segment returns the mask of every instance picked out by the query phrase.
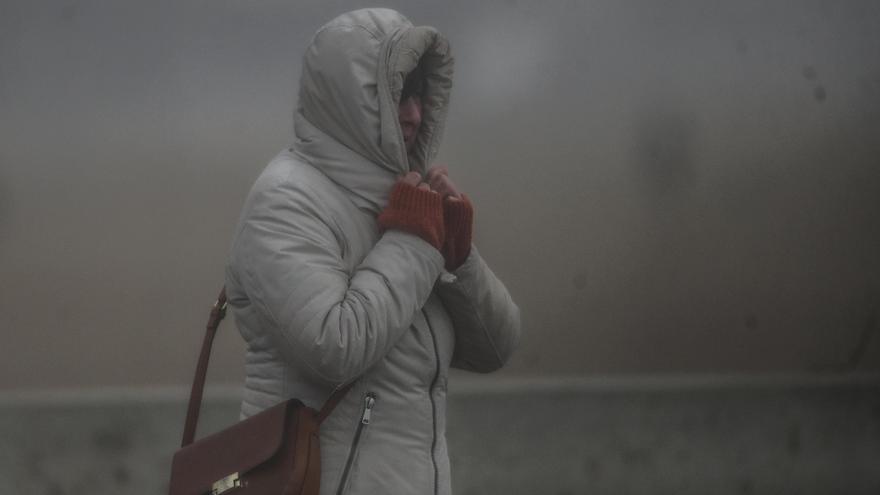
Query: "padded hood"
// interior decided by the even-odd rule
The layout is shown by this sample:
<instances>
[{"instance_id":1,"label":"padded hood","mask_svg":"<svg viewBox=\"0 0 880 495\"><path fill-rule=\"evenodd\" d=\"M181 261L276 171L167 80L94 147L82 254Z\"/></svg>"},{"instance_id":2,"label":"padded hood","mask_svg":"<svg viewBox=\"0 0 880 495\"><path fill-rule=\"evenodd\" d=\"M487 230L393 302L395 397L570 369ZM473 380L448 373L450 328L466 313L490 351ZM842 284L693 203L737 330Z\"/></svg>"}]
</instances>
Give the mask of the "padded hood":
<instances>
[{"instance_id":1,"label":"padded hood","mask_svg":"<svg viewBox=\"0 0 880 495\"><path fill-rule=\"evenodd\" d=\"M398 12L388 9L364 9L346 13L330 21L314 35L304 55L298 103L294 118L295 134L294 151L303 159L319 169L338 185L348 191L357 205L377 213L386 205L391 186L398 177L409 171L424 173L438 151L443 132L452 83L453 61L446 38L432 27L416 26ZM398 120L398 103L406 75L416 68L421 63L425 84L422 100L423 107L422 122L413 150L408 155Z\"/></svg>"}]
</instances>

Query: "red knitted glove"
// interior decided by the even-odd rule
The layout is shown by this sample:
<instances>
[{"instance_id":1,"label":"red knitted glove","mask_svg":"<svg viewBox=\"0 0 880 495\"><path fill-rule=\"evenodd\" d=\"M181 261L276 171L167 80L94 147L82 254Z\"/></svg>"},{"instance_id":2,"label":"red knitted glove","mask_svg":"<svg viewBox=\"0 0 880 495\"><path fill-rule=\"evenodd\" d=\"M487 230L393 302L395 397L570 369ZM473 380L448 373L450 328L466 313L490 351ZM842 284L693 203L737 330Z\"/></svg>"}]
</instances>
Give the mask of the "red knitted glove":
<instances>
[{"instance_id":1,"label":"red knitted glove","mask_svg":"<svg viewBox=\"0 0 880 495\"><path fill-rule=\"evenodd\" d=\"M402 181L397 182L392 189L389 202L385 209L379 215L378 222L382 230L396 229L418 236L439 250L443 247L444 235L443 212L443 199L438 193L425 189L420 189Z\"/></svg>"},{"instance_id":2,"label":"red knitted glove","mask_svg":"<svg viewBox=\"0 0 880 495\"><path fill-rule=\"evenodd\" d=\"M452 271L460 267L468 257L471 247L473 219L473 207L466 195L461 194L459 200L448 196L444 202L445 241L441 251L444 257L447 271Z\"/></svg>"}]
</instances>

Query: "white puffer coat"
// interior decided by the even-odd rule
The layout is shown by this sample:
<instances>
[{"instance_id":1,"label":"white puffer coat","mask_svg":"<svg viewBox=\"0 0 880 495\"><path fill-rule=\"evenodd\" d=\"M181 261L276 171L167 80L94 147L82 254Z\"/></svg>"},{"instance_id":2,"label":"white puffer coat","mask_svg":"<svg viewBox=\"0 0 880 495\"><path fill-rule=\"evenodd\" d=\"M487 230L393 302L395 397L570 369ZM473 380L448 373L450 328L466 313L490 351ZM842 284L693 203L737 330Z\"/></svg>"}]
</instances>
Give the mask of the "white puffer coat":
<instances>
[{"instance_id":1,"label":"white puffer coat","mask_svg":"<svg viewBox=\"0 0 880 495\"><path fill-rule=\"evenodd\" d=\"M501 282L494 276L474 247L464 265L451 274L444 272L442 254L418 237L395 230L379 233L376 220L397 177L409 170L424 172L439 147L452 79L452 63L446 39L431 27L415 27L400 14L383 8L346 13L319 29L305 53L295 125L296 143L273 159L253 186L244 206L229 258L226 281L231 310L247 345L245 393L242 408L243 419L292 396L318 409L335 389L356 379L355 385L321 427L322 494L450 494L450 477L445 435L447 373L450 365L483 373L498 369L507 361L519 338L519 311ZM396 113L403 80L421 59L426 74L423 125L414 151L407 157Z\"/></svg>"}]
</instances>

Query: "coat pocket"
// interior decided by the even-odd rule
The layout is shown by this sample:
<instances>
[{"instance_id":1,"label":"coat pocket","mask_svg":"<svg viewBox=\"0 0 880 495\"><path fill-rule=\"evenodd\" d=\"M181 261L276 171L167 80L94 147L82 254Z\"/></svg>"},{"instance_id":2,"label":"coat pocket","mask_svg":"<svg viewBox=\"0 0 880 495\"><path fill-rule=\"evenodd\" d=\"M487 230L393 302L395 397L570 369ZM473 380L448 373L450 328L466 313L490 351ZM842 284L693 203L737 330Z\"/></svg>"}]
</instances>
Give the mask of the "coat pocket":
<instances>
[{"instance_id":1,"label":"coat pocket","mask_svg":"<svg viewBox=\"0 0 880 495\"><path fill-rule=\"evenodd\" d=\"M345 493L349 479L351 469L356 457L361 437L364 430L370 423L372 416L372 411L376 401L376 395L370 391L364 396L363 411L356 429L343 472L338 487L336 494L341 495Z\"/></svg>"}]
</instances>

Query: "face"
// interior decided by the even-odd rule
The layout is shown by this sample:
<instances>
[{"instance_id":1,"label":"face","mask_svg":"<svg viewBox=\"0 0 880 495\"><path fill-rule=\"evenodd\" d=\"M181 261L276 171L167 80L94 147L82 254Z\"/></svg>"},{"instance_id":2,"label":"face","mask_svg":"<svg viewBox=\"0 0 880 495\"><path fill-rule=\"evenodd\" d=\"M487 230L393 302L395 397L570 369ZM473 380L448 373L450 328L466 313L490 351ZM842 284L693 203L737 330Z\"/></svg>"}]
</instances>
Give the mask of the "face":
<instances>
[{"instance_id":1,"label":"face","mask_svg":"<svg viewBox=\"0 0 880 495\"><path fill-rule=\"evenodd\" d=\"M417 95L410 95L412 96L403 97L399 105L398 114L399 120L405 143L406 148L408 152L412 151L415 144L418 133L422 120L422 108L421 97Z\"/></svg>"},{"instance_id":2,"label":"face","mask_svg":"<svg viewBox=\"0 0 880 495\"><path fill-rule=\"evenodd\" d=\"M414 147L422 121L423 110L422 103L422 97L425 87L423 72L419 66L418 66L406 76L401 92L398 114L407 152L411 152Z\"/></svg>"}]
</instances>

